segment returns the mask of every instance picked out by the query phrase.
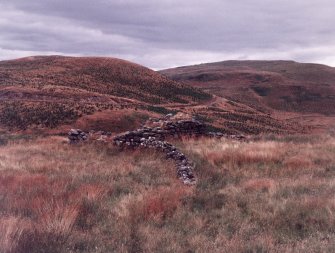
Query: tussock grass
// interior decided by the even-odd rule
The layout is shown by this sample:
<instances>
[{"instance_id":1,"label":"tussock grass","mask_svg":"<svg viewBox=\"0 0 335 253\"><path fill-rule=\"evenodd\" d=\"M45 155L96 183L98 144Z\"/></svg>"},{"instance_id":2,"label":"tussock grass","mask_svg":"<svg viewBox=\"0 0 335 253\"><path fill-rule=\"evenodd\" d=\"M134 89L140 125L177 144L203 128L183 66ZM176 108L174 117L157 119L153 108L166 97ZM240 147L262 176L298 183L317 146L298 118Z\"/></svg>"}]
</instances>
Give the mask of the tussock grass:
<instances>
[{"instance_id":1,"label":"tussock grass","mask_svg":"<svg viewBox=\"0 0 335 253\"><path fill-rule=\"evenodd\" d=\"M10 139L0 148L0 252L183 252L335 252L335 229L335 139L328 136L312 137L281 137L261 138L242 143L229 140L199 139L186 139L176 144L196 163L197 186L183 186L176 178L174 164L165 160L161 154L144 150L121 151L107 144L91 143L70 147L62 137L51 137L43 139Z\"/></svg>"}]
</instances>

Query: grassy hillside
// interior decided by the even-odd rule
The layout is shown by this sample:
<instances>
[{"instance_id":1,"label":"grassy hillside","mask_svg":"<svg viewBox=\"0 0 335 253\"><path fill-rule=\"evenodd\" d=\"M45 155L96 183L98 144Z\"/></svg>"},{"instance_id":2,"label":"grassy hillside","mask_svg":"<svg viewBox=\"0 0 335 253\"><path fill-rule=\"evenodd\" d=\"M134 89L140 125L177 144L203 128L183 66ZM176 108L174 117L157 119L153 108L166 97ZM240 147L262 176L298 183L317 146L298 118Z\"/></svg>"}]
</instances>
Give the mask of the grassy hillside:
<instances>
[{"instance_id":1,"label":"grassy hillside","mask_svg":"<svg viewBox=\"0 0 335 253\"><path fill-rule=\"evenodd\" d=\"M49 86L77 88L87 91L107 95L112 95L120 97L133 98L137 100L152 103L177 102L186 103L190 100L205 99L207 95L189 87L176 83L149 69L133 63L118 59L112 58L78 57L46 56L38 56L9 61L0 62L0 74L1 78L0 83L1 86L19 86L37 88L41 89Z\"/></svg>"},{"instance_id":2,"label":"grassy hillside","mask_svg":"<svg viewBox=\"0 0 335 253\"><path fill-rule=\"evenodd\" d=\"M8 253L28 252L33 253L45 252L52 253L75 252L220 252L334 252L335 206L334 202L335 154L335 138L330 136L310 136L264 137L245 143L204 139L186 140L175 144L196 163L197 184L191 187L182 185L175 177L174 164L165 160L159 153L143 151L122 151L106 144L69 145L60 137L41 138L26 140L2 136L0 150L1 156L0 171L0 251Z\"/></svg>"},{"instance_id":3,"label":"grassy hillside","mask_svg":"<svg viewBox=\"0 0 335 253\"><path fill-rule=\"evenodd\" d=\"M243 103L236 103L210 94L193 87L173 81L160 74L142 66L122 60L113 58L46 56L38 56L0 62L0 130L9 131L28 131L48 133L66 133L70 127L81 128L86 131L93 130L99 130L110 131L115 133L134 129L150 117L159 117L163 114L181 112L196 116L210 125L214 131L223 131L229 134L242 133L246 134L273 133L284 133L301 131L302 127L277 120Z\"/></svg>"},{"instance_id":4,"label":"grassy hillside","mask_svg":"<svg viewBox=\"0 0 335 253\"><path fill-rule=\"evenodd\" d=\"M80 118L106 110L113 114L117 111L129 108L135 110L142 109L146 112L148 118L151 114L151 108L159 104L166 104L177 103L185 105L210 100L210 95L192 87L177 83L145 67L119 59L111 58L98 58L92 57L84 58L53 56L38 56L0 62L0 125L8 129L52 128L67 124L73 124Z\"/></svg>"},{"instance_id":5,"label":"grassy hillside","mask_svg":"<svg viewBox=\"0 0 335 253\"><path fill-rule=\"evenodd\" d=\"M195 87L199 87L208 92L236 101L246 104L261 111L272 113L277 110L285 112L310 113L317 113L330 116L335 115L335 72L335 68L317 64L306 64L289 61L227 61L221 62L182 67L160 71L163 74L177 81L182 81Z\"/></svg>"}]
</instances>

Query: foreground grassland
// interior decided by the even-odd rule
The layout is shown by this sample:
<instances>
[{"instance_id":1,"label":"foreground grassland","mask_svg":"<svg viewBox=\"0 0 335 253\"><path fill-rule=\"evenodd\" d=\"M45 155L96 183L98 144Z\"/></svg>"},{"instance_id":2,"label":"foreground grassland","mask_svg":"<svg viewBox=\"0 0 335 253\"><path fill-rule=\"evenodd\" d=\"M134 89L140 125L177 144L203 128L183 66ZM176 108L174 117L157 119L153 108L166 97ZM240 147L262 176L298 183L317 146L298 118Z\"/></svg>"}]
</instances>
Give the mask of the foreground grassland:
<instances>
[{"instance_id":1,"label":"foreground grassland","mask_svg":"<svg viewBox=\"0 0 335 253\"><path fill-rule=\"evenodd\" d=\"M176 177L173 163L165 160L161 154L143 150L121 151L107 144L100 143L70 146L60 137L50 137L43 139L33 139L2 141L0 148L0 252L10 253L25 252L35 253L40 252L56 253L67 252L247 252L335 252L335 138L328 136L288 137L263 138L245 143L226 140L211 140L207 139L185 140L176 143L196 164L197 185L191 187L182 185Z\"/></svg>"}]
</instances>

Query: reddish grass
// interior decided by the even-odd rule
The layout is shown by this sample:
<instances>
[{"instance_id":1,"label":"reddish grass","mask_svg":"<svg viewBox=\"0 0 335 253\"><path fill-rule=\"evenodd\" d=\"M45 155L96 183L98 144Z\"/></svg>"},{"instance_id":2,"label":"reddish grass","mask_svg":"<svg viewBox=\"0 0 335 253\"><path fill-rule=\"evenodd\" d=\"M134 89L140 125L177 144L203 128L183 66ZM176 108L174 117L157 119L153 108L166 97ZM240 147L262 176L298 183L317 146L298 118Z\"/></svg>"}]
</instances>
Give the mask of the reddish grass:
<instances>
[{"instance_id":1,"label":"reddish grass","mask_svg":"<svg viewBox=\"0 0 335 253\"><path fill-rule=\"evenodd\" d=\"M268 191L266 192L272 191L275 189L276 185L275 181L272 179L260 178L262 179L251 179L245 182L244 182L243 186L246 191Z\"/></svg>"},{"instance_id":2,"label":"reddish grass","mask_svg":"<svg viewBox=\"0 0 335 253\"><path fill-rule=\"evenodd\" d=\"M244 143L240 143L230 140L188 139L175 144L196 163L197 185L192 187L181 185L175 174L174 164L164 159L161 155L144 151L121 151L106 144L92 144L69 146L60 136L28 141L14 141L0 147L0 234L0 253L43 252L56 253L69 252L237 252L333 252L335 248L335 215L334 188L335 166L335 142L332 136L319 137L277 137L271 140L266 138Z\"/></svg>"},{"instance_id":3,"label":"reddish grass","mask_svg":"<svg viewBox=\"0 0 335 253\"><path fill-rule=\"evenodd\" d=\"M151 172L156 170L155 177L162 177L161 184L179 184L173 172L173 163L168 163L162 167L158 154L148 154L151 161L138 151L121 154L119 151L107 145L68 146L62 138L53 137L46 140L40 139L36 141L26 142L19 141L0 148L2 156L0 182L0 195L2 200L0 206L1 232L6 236L2 238L0 245L0 252L64 252L68 248L82 247L87 248L92 246L79 246L79 244L86 244L85 239L93 230L100 235L92 234L91 241L97 236L105 237L101 231L106 216L112 215L112 209L106 208L104 203L122 198L127 191L137 191L140 196L144 195L141 211L136 214L145 219L172 214L177 207L183 190L181 189L175 193L165 186L152 197L147 192L145 183L153 184L155 178L151 176ZM162 169L157 171L158 164ZM146 177L146 181L138 181Z\"/></svg>"},{"instance_id":4,"label":"reddish grass","mask_svg":"<svg viewBox=\"0 0 335 253\"><path fill-rule=\"evenodd\" d=\"M178 187L173 189L169 188L162 188L156 189L152 192L148 192L147 195L143 197L143 201L136 206L139 210L139 214L136 215L139 217L144 217L145 219L156 218L162 218L171 217L181 203L180 200L187 195L187 191L185 187Z\"/></svg>"}]
</instances>

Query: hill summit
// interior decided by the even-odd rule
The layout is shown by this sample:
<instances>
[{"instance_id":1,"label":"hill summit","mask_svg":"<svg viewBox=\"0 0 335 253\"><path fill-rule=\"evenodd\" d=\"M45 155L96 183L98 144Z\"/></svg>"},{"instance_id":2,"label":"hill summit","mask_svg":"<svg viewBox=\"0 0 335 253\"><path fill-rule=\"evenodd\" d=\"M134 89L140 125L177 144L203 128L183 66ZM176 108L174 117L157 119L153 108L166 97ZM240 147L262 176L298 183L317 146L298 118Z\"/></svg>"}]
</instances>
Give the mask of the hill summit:
<instances>
[{"instance_id":1,"label":"hill summit","mask_svg":"<svg viewBox=\"0 0 335 253\"><path fill-rule=\"evenodd\" d=\"M111 113L97 115L96 113L114 109L113 113L116 119L120 115L128 117L128 121L119 123L125 125L136 123L131 117L147 117L151 115L149 111L165 110L155 106L174 103L186 104L210 99L210 95L195 88L175 82L150 69L131 62L115 58L93 57L36 56L18 59L0 62L0 113L0 126L16 129L25 129L33 127L45 127L50 128L66 124L71 124L80 118L95 115L86 121L97 121L101 126L116 123L107 120L111 118ZM132 116L133 110L142 109L147 113ZM116 110L126 109L131 107L131 111L124 111L120 114L115 113Z\"/></svg>"}]
</instances>

